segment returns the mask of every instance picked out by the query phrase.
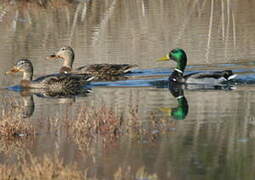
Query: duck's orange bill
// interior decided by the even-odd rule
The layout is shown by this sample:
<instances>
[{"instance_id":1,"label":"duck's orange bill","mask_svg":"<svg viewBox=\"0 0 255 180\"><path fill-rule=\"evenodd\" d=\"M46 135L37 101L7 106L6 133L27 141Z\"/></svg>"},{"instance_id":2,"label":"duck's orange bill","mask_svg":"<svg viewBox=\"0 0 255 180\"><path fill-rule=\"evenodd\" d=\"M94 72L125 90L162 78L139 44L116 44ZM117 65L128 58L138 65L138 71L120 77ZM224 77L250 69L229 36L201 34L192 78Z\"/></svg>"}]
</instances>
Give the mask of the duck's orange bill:
<instances>
[{"instance_id":1,"label":"duck's orange bill","mask_svg":"<svg viewBox=\"0 0 255 180\"><path fill-rule=\"evenodd\" d=\"M13 67L8 71L4 74L10 74L15 73L21 71L15 66Z\"/></svg>"},{"instance_id":2,"label":"duck's orange bill","mask_svg":"<svg viewBox=\"0 0 255 180\"><path fill-rule=\"evenodd\" d=\"M55 59L61 58L60 57L54 54L51 55L45 58L48 60Z\"/></svg>"}]
</instances>

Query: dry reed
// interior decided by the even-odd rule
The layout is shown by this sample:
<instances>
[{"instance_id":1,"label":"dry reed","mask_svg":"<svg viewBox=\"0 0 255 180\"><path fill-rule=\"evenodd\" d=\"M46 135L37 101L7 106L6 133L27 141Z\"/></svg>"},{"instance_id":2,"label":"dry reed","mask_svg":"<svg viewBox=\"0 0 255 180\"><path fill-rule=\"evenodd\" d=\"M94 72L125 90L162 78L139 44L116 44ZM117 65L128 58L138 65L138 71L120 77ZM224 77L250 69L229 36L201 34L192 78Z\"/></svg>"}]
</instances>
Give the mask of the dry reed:
<instances>
[{"instance_id":1,"label":"dry reed","mask_svg":"<svg viewBox=\"0 0 255 180\"><path fill-rule=\"evenodd\" d=\"M15 114L10 114L13 112L5 113L7 112L3 112L1 117L0 124L0 139L3 138L11 138L29 136L34 136L35 134L35 129L31 124L31 123L24 119L23 119Z\"/></svg>"},{"instance_id":2,"label":"dry reed","mask_svg":"<svg viewBox=\"0 0 255 180\"><path fill-rule=\"evenodd\" d=\"M89 147L91 143L96 142L100 137L106 145L117 141L122 137L127 137L135 141L145 140L151 142L152 142L158 139L160 135L166 133L175 126L175 122L165 117L161 118L152 113L149 116L147 121L145 122L140 119L138 115L138 107L130 107L129 113L125 116L123 115L119 115L111 109L106 107L107 106L103 105L98 108L89 107L85 108L80 108L79 112L75 118L72 121L68 120L65 121L65 126L68 127L69 131L68 135L80 148L84 150L84 146Z\"/></svg>"},{"instance_id":3,"label":"dry reed","mask_svg":"<svg viewBox=\"0 0 255 180\"><path fill-rule=\"evenodd\" d=\"M16 164L14 165L0 165L0 179L8 179L12 180L17 179L24 179L29 180L36 179L40 180L41 179L45 180L58 179L85 179L80 171L77 170L77 166L73 164L66 166L64 165L63 160L57 157L52 158L48 156L44 156L43 158L37 158L30 155L29 156L28 160L24 159Z\"/></svg>"},{"instance_id":4,"label":"dry reed","mask_svg":"<svg viewBox=\"0 0 255 180\"><path fill-rule=\"evenodd\" d=\"M23 179L30 180L36 179L39 180L60 180L64 179L85 180L93 180L99 179L96 177L89 177L86 169L81 171L76 164L65 165L62 159L56 156L53 157L53 158L48 155L43 156L42 158L33 157L30 153L27 158L20 161L12 165L0 165L0 179L11 180ZM127 166L128 167L120 167L114 174L114 179L118 180L119 179L134 179L130 174L131 167ZM148 174L143 167L137 169L135 176L136 179L143 179L154 180L158 179L156 174Z\"/></svg>"}]
</instances>

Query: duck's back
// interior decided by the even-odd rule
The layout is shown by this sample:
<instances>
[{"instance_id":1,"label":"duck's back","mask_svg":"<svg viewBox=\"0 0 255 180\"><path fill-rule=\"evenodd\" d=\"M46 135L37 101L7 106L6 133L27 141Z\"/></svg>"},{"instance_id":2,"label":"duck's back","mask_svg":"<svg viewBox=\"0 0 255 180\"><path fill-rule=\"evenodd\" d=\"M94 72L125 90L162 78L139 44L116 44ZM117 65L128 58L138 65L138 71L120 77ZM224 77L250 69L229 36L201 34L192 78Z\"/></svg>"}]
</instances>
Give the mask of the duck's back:
<instances>
[{"instance_id":1,"label":"duck's back","mask_svg":"<svg viewBox=\"0 0 255 180\"><path fill-rule=\"evenodd\" d=\"M128 78L124 75L129 72L133 69L137 67L137 65L121 64L90 64L92 65L88 65L82 66L78 68L73 72L71 73L78 73L78 74L82 73L89 74L95 77L93 80L102 81L100 80L107 81L125 80Z\"/></svg>"},{"instance_id":2,"label":"duck's back","mask_svg":"<svg viewBox=\"0 0 255 180\"><path fill-rule=\"evenodd\" d=\"M35 88L41 88L48 89L52 91L60 91L74 89L80 88L88 83L92 78L92 76L91 75L79 74L51 74L49 75L43 76L36 79L32 81L32 86Z\"/></svg>"},{"instance_id":3,"label":"duck's back","mask_svg":"<svg viewBox=\"0 0 255 180\"><path fill-rule=\"evenodd\" d=\"M117 76L122 75L129 72L134 68L138 66L137 65L121 64L93 64L91 65L87 65L77 68L76 71L77 71L90 74L97 75L108 75Z\"/></svg>"}]
</instances>

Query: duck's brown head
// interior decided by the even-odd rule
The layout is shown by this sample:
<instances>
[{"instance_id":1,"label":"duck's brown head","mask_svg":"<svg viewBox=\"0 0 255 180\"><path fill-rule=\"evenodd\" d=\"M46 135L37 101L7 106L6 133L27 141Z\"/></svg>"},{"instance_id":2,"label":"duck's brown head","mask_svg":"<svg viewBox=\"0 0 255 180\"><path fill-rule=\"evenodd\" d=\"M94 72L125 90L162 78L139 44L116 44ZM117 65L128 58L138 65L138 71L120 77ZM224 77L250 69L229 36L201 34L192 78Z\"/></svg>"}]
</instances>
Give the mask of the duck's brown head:
<instances>
[{"instance_id":1,"label":"duck's brown head","mask_svg":"<svg viewBox=\"0 0 255 180\"><path fill-rule=\"evenodd\" d=\"M72 68L72 66L74 59L74 53L73 49L69 46L63 46L63 47L59 49L56 53L51 55L46 58L49 59L63 59L64 61L64 62L63 66L67 67Z\"/></svg>"},{"instance_id":2,"label":"duck's brown head","mask_svg":"<svg viewBox=\"0 0 255 180\"><path fill-rule=\"evenodd\" d=\"M15 64L8 72L5 73L8 74L12 74L18 72L23 72L23 80L27 80L31 81L32 80L33 72L33 66L30 60L26 59L20 59L16 62L16 66Z\"/></svg>"}]
</instances>

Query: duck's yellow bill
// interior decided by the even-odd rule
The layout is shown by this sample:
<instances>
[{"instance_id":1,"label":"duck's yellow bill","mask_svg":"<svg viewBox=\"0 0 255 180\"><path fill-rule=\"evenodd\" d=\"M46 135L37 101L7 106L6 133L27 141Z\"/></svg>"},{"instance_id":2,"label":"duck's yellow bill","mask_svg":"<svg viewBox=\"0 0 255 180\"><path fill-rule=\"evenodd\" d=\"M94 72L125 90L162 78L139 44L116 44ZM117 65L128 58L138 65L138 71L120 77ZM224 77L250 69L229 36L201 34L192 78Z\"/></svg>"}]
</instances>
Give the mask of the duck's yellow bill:
<instances>
[{"instance_id":1,"label":"duck's yellow bill","mask_svg":"<svg viewBox=\"0 0 255 180\"><path fill-rule=\"evenodd\" d=\"M21 71L15 66L13 67L8 71L4 74L10 74L15 73Z\"/></svg>"},{"instance_id":2,"label":"duck's yellow bill","mask_svg":"<svg viewBox=\"0 0 255 180\"><path fill-rule=\"evenodd\" d=\"M172 108L168 108L163 107L159 108L161 112L162 112L169 115L172 111Z\"/></svg>"},{"instance_id":3,"label":"duck's yellow bill","mask_svg":"<svg viewBox=\"0 0 255 180\"><path fill-rule=\"evenodd\" d=\"M159 61L166 61L170 60L169 56L167 55L163 57L162 57L156 60Z\"/></svg>"}]
</instances>

